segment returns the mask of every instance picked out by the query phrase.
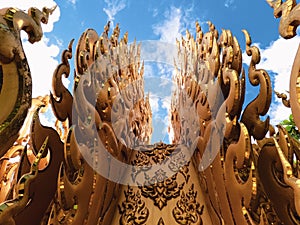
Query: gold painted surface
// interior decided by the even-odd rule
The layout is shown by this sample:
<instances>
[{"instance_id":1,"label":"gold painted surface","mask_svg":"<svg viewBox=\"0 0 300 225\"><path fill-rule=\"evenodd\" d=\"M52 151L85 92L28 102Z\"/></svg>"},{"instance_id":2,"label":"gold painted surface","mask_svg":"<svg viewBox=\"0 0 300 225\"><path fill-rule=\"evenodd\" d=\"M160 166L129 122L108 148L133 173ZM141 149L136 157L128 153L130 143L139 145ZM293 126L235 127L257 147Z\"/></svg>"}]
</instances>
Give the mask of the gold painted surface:
<instances>
[{"instance_id":1,"label":"gold painted surface","mask_svg":"<svg viewBox=\"0 0 300 225\"><path fill-rule=\"evenodd\" d=\"M201 189L196 170L193 165L188 159L188 155L182 152L188 153L185 146L168 145L161 143L148 146L146 151L142 145L143 150L137 153L134 157L131 163L135 165L146 166L144 170L139 171L135 171L133 179L136 179L151 170L151 164L160 159L161 164L163 169L157 170L153 176L146 177L145 182L151 182L151 184L132 187L124 185L120 190L121 194L118 203L118 209L111 224L159 224L193 224L197 225L204 224L213 224L210 218L209 212L204 201L204 194ZM172 177L166 177L166 172L163 168L169 168L175 172ZM127 195L131 193L132 199ZM132 201L133 196L137 201ZM164 155L164 150L168 151Z\"/></svg>"},{"instance_id":2,"label":"gold painted surface","mask_svg":"<svg viewBox=\"0 0 300 225\"><path fill-rule=\"evenodd\" d=\"M26 117L27 112L31 105L31 77L29 67L21 42L20 35L20 31L23 30L28 34L28 40L32 43L41 40L43 34L41 26L41 23L47 23L49 15L52 14L55 7L51 9L45 8L41 11L35 8L30 8L27 13L15 8L6 8L0 10L0 37L1 41L0 46L0 56L1 80L0 101L3 111L0 117L0 157L4 155L18 137L18 132L22 125Z\"/></svg>"},{"instance_id":3,"label":"gold painted surface","mask_svg":"<svg viewBox=\"0 0 300 225\"><path fill-rule=\"evenodd\" d=\"M62 61L53 74L53 89L50 102L57 121L55 128L45 127L39 122L39 112L43 104L47 105L48 97L33 100L32 111L28 110L31 104L31 80L28 67L19 37L19 31L24 28L29 34L29 41L33 43L42 37L41 22L46 23L54 8L40 10L32 8L26 13L14 8L0 10L0 51L1 79L0 104L9 96L11 100L1 112L0 123L0 143L8 143L0 146L0 224L64 225L155 224L222 224L255 225L284 224L300 224L300 144L281 126L274 128L269 122L269 118L263 121L259 117L267 115L271 102L272 89L269 75L266 71L257 67L260 60L260 50L252 45L250 35L245 30L246 52L251 59L249 70L245 71L242 66L242 52L238 41L230 30L217 30L213 23L208 22L208 32L204 33L197 22L195 38L188 30L186 36L176 41L179 59L176 63L174 80L178 87L172 97L169 130L174 132L173 144L157 143L149 146L152 131L151 122L152 114L149 102L149 96L145 96L143 79L144 65L140 60L141 45L136 43L128 44L128 32L121 38L118 24L110 34L110 22L104 27L104 31L100 36L94 29L86 29L77 43L75 54L74 90L72 94L62 83L62 75L69 77L73 39L62 55ZM294 0L266 0L274 9L274 16L281 17L279 32L284 38L292 38L299 23L299 7ZM287 107L291 107L296 125L299 129L300 100L299 84L300 54L298 49L291 73L289 100L285 94L277 94ZM122 185L100 175L95 171L100 165L110 169L112 173L120 178L127 176L134 180L145 181L137 186ZM246 78L254 86L260 86L257 95L248 105L244 105ZM87 139L95 135L99 137L106 151L105 155L88 155L95 140ZM109 157L114 157L121 162L137 166L133 171L114 170ZM163 166L152 174L148 173L154 164ZM191 106L196 112L196 118L189 119ZM173 172L172 176L166 176L166 169ZM143 151L135 151L128 146L134 146ZM189 153L187 145L196 151ZM12 52L12 48L16 48L18 52ZM128 114L129 120L123 118ZM94 99L90 96L97 93ZM20 160L13 161L18 156Z\"/></svg>"}]
</instances>

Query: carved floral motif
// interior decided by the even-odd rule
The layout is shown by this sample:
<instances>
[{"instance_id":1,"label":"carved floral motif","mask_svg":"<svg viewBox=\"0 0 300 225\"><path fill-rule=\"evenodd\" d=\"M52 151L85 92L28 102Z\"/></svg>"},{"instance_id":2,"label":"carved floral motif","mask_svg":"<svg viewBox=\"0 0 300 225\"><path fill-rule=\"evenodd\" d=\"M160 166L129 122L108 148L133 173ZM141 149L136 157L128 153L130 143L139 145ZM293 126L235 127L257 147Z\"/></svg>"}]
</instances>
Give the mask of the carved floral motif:
<instances>
[{"instance_id":1,"label":"carved floral motif","mask_svg":"<svg viewBox=\"0 0 300 225\"><path fill-rule=\"evenodd\" d=\"M201 217L201 216L203 212L204 208L203 204L202 207L198 201L197 203L196 196L197 198L197 193L194 189L194 185L192 184L187 193L182 192L180 199L180 200L177 201L176 206L172 211L172 213L177 223L183 225L187 225L194 224L200 221L199 224L203 224Z\"/></svg>"},{"instance_id":2,"label":"carved floral motif","mask_svg":"<svg viewBox=\"0 0 300 225\"><path fill-rule=\"evenodd\" d=\"M141 200L141 196L140 191L134 192L132 188L128 186L128 190L124 191L125 196L125 200L120 207L120 205L118 206L119 210L120 215L121 213L120 221L120 225L129 225L127 224L138 225L145 224L149 216L149 210L145 205L145 201Z\"/></svg>"},{"instance_id":3,"label":"carved floral motif","mask_svg":"<svg viewBox=\"0 0 300 225\"><path fill-rule=\"evenodd\" d=\"M146 181L144 185L139 187L141 191L142 196L149 198L153 201L155 206L156 206L161 210L165 207L170 199L176 198L180 195L180 191L182 190L184 183L180 184L178 184L176 180L177 176L177 174L176 174L171 177L167 177L165 172L163 170L159 170L155 172L155 176L152 177L146 176ZM151 183L151 185L148 184Z\"/></svg>"},{"instance_id":4,"label":"carved floral motif","mask_svg":"<svg viewBox=\"0 0 300 225\"><path fill-rule=\"evenodd\" d=\"M61 83L61 75L69 76L70 71L69 60L72 56L72 40L62 56L62 62L54 72L51 99L54 114L63 126L57 125L56 130L42 125L38 118L38 110L34 112L30 134L23 137L18 138L18 133L22 126L29 127L26 118L31 102L31 78L28 65L21 43L19 33L22 29L29 33L29 42L39 41L42 36L41 23L45 23L55 8L39 10L31 7L27 13L14 8L0 10L0 103L5 103L6 110L0 113L0 165L1 197L0 210L0 224L50 224L111 224L118 206L120 224L146 224L151 218L152 208L162 213L154 219L154 224L218 224L259 225L280 224L291 225L300 223L300 188L299 184L300 164L300 144L283 127L278 126L276 132L268 118L263 121L260 117L266 115L271 104L272 92L271 82L267 71L257 68L260 58L260 50L252 44L250 36L245 30L246 52L251 59L248 71L243 70L242 51L236 38L230 30L223 30L219 33L212 22L208 22L208 30L205 34L197 22L195 38L188 30L185 38L176 41L180 61L174 63L176 70L174 80L178 87L175 91L172 99L170 115L171 124L169 128L174 131L174 144L157 143L153 146L148 144L152 132L151 123L152 116L149 99L145 98L143 78L144 66L140 59L141 45L135 43L128 45L128 32L119 41L120 29L117 24L109 37L110 23L106 25L101 36L94 29L87 29L80 38L76 48L73 95ZM286 39L296 36L296 29L300 22L299 4L294 0L266 0L274 9L274 16L280 17L279 34ZM136 166L130 177L136 182L138 176L144 176L145 182L135 189L128 186L124 193L125 200L118 205L122 186L96 173L92 167L106 166L121 179L127 171L114 171L111 166L111 156L124 163ZM287 107L291 107L296 126L300 128L300 107L299 92L300 50L298 50L291 73L289 99L286 94L277 94ZM95 134L99 137L106 150L105 157L100 158L96 151L90 163L82 154L94 152ZM246 79L249 79L251 85L260 87L258 94L248 105L244 106ZM153 174L148 173L155 164L175 173L169 177L164 169L159 169ZM9 97L15 101L7 101L7 90L16 85L21 87ZM183 146L189 146L194 151L190 161L183 151ZM163 213L167 208L172 208L170 222ZM22 157L19 163L8 163L15 155ZM197 118L190 118L190 108L195 108ZM135 146L140 151L136 153L128 146ZM5 81L7 74L12 75L10 82ZM201 193L196 185L200 181ZM7 186L10 179L15 180ZM189 190L184 189L191 183Z\"/></svg>"}]
</instances>

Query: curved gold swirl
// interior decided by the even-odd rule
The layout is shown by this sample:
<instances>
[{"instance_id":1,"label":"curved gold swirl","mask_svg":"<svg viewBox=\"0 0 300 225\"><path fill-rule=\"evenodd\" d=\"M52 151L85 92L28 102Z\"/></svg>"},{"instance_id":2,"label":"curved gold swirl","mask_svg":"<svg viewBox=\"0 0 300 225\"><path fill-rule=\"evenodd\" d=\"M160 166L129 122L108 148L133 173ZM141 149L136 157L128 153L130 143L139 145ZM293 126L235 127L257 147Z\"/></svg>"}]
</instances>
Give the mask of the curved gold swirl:
<instances>
[{"instance_id":1,"label":"curved gold swirl","mask_svg":"<svg viewBox=\"0 0 300 225\"><path fill-rule=\"evenodd\" d=\"M264 138L269 129L269 122L270 120L269 115L265 121L260 121L260 116L264 116L267 113L270 106L272 93L270 77L266 71L262 69L256 69L256 65L260 62L260 54L259 49L255 46L251 46L251 40L250 36L246 30L243 30L246 40L246 51L247 55L251 56L251 60L248 72L250 83L255 86L260 85L260 91L257 97L249 103L245 109L241 120L246 126L250 133L254 138L259 140Z\"/></svg>"},{"instance_id":2,"label":"curved gold swirl","mask_svg":"<svg viewBox=\"0 0 300 225\"><path fill-rule=\"evenodd\" d=\"M68 60L72 58L72 45L74 41L74 39L70 41L67 51L66 49L62 54L61 64L57 66L56 70L54 71L52 83L53 89L53 95L52 93L50 94L51 98L51 104L56 117L61 121L65 121L67 118L70 126L71 122L72 124L72 110L73 98L71 94L67 88L63 85L62 80L62 75L65 75L66 79L69 75L70 71L70 66Z\"/></svg>"},{"instance_id":3,"label":"curved gold swirl","mask_svg":"<svg viewBox=\"0 0 300 225\"><path fill-rule=\"evenodd\" d=\"M279 32L281 36L287 39L294 37L296 34L296 30L298 26L300 23L300 5L297 5L297 4L296 0L287 0L283 2L282 0L267 0L267 1L272 8L274 8L274 16L277 18L281 17L281 19L279 25Z\"/></svg>"},{"instance_id":4,"label":"curved gold swirl","mask_svg":"<svg viewBox=\"0 0 300 225\"><path fill-rule=\"evenodd\" d=\"M248 225L247 221L243 214L243 207L249 208L250 202L252 195L252 184L253 186L252 177L252 171L246 172L246 174L242 174L241 170L251 166L251 161L250 157L251 151L250 137L246 128L244 124L240 123L240 134L237 143L230 144L227 150L225 159L224 172L225 177L224 178L233 217L237 224L243 224Z\"/></svg>"},{"instance_id":5,"label":"curved gold swirl","mask_svg":"<svg viewBox=\"0 0 300 225\"><path fill-rule=\"evenodd\" d=\"M261 86L257 97L246 106L242 115L245 93L245 72L242 68L242 53L238 42L230 30L225 29L219 34L213 23L208 22L208 32L204 33L197 22L195 38L187 29L185 38L177 40L179 60L176 64L174 79L178 87L172 98L170 118L174 134L174 143L169 145L162 143L137 147L138 153L124 144L140 145L139 139L148 143L152 130L151 123L152 115L148 96L144 97L144 84L143 80L144 64L140 62L141 45L135 42L128 47L128 32L119 41L120 29L118 24L109 36L110 22L106 25L101 36L93 29L85 30L77 45L75 60L74 99L62 83L62 75L69 76L70 70L69 60L72 56L72 40L62 56L62 62L54 72L51 99L54 113L58 120L63 122L66 136L63 143L58 132L60 127L56 124L56 130L42 125L39 120L40 105L44 100L40 99L33 116L30 137L26 131L33 112L27 112L31 98L31 83L29 70L19 37L13 37L11 31L19 32L22 28L28 33L30 43L39 40L42 34L40 23L46 23L54 8L39 10L31 8L27 14L14 8L0 10L0 56L0 102L6 104L0 116L0 143L9 143L0 149L0 201L6 201L0 207L0 225L76 224L80 225L111 224L218 224L239 225L300 224L300 169L300 144L282 126L278 126L278 133L269 128L269 117L264 122L259 118L268 112L271 100L271 84L267 71L256 68L260 60L260 50L252 45L250 35L245 30L246 52L251 58L248 74L251 85ZM295 35L295 29L299 24L299 10L295 0L267 0L275 10L275 16L282 16L280 32L286 39ZM291 76L290 101L285 95L279 94L285 105L291 106L296 125L300 126L300 90L299 65L300 51L298 49ZM141 176L145 177L144 185L133 187L123 186L104 177L112 174L117 180L128 176L136 181ZM136 166L131 172L114 166L112 158ZM164 166L177 174L167 177L162 167L148 175L153 164ZM194 152L191 161L185 156L187 142ZM94 169L105 168L106 174L100 176ZM194 119L189 110L194 107L196 114ZM20 162L14 162L14 156L21 156ZM101 145L104 151L100 153L97 148ZM36 152L42 145L45 151ZM18 26L19 22L24 22L25 26ZM272 138L266 138L267 130ZM20 129L20 138L15 137ZM9 96L12 101L4 102ZM15 136L9 139L7 134ZM24 122L27 113L29 118ZM28 142L24 150L24 142ZM14 180L8 184L8 179Z\"/></svg>"},{"instance_id":6,"label":"curved gold swirl","mask_svg":"<svg viewBox=\"0 0 300 225\"><path fill-rule=\"evenodd\" d=\"M3 225L13 225L17 224L14 219L14 217L24 209L28 203L30 199L30 192L29 187L30 189L31 185L36 178L38 174L38 168L40 160L46 149L49 137L46 137L46 138L37 155L36 159L31 166L30 172L22 176L19 181L16 189L17 197L12 200L7 201L2 203L0 206L0 224Z\"/></svg>"},{"instance_id":7,"label":"curved gold swirl","mask_svg":"<svg viewBox=\"0 0 300 225\"><path fill-rule=\"evenodd\" d=\"M300 67L300 61L299 63L300 55L300 47L299 47L296 54L294 63L292 67L290 82L290 104L293 115L300 115L300 90L300 73L299 75ZM300 128L300 120L299 116L295 116L293 117L297 127Z\"/></svg>"},{"instance_id":8,"label":"curved gold swirl","mask_svg":"<svg viewBox=\"0 0 300 225\"><path fill-rule=\"evenodd\" d=\"M96 31L92 29L87 29L81 36L79 40L78 44L76 48L76 74L78 75L82 75L94 61L95 44L99 37Z\"/></svg>"},{"instance_id":9,"label":"curved gold swirl","mask_svg":"<svg viewBox=\"0 0 300 225\"><path fill-rule=\"evenodd\" d=\"M298 196L299 189L296 188L295 197L293 191L286 182L287 180L294 188L296 187L292 180L288 180L291 175L288 171L290 167L289 166L278 143L274 138L270 139L267 139L263 145L262 144L262 149L258 159L258 173L263 186L265 192L268 197L272 202L273 207L281 221L285 224L291 225L299 223L299 213L297 217L296 209L296 205L299 203L294 201L299 201Z\"/></svg>"},{"instance_id":10,"label":"curved gold swirl","mask_svg":"<svg viewBox=\"0 0 300 225\"><path fill-rule=\"evenodd\" d=\"M275 91L276 96L281 99L282 99L282 101L283 105L289 108L291 107L290 104L290 99L288 99L287 95L283 93L279 93Z\"/></svg>"},{"instance_id":11,"label":"curved gold swirl","mask_svg":"<svg viewBox=\"0 0 300 225\"><path fill-rule=\"evenodd\" d=\"M48 137L47 147L47 151L44 151L40 160L40 163L47 160L46 166L41 167L39 173L32 184L30 188L30 204L24 209L15 216L15 220L17 225L26 224L39 225L43 219L44 216L50 204L54 197L56 190L56 183L58 175L59 167L63 160L63 145L57 132L52 128L43 126L40 122L39 117L39 111L41 108L40 106L35 112L32 124L31 131L31 139L29 147L33 148L31 154L26 153L25 151L21 159L21 165L18 172L19 177L26 173L28 168L27 168L26 164L30 164L32 158L35 160L37 156L35 149L39 149L42 144L44 139ZM32 212L34 212L35 220L32 220ZM47 158L50 154L50 160Z\"/></svg>"}]
</instances>

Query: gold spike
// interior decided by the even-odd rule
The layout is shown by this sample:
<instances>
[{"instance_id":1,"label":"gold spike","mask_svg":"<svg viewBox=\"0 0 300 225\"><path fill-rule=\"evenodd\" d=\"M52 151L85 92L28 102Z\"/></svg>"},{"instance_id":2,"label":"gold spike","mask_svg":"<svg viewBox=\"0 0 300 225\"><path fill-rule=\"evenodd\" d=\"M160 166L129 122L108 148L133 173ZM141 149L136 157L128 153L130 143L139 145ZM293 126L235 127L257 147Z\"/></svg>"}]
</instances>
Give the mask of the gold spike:
<instances>
[{"instance_id":1,"label":"gold spike","mask_svg":"<svg viewBox=\"0 0 300 225\"><path fill-rule=\"evenodd\" d=\"M109 22L105 25L104 29L104 33L106 33L108 35L110 28L110 21L107 21Z\"/></svg>"}]
</instances>

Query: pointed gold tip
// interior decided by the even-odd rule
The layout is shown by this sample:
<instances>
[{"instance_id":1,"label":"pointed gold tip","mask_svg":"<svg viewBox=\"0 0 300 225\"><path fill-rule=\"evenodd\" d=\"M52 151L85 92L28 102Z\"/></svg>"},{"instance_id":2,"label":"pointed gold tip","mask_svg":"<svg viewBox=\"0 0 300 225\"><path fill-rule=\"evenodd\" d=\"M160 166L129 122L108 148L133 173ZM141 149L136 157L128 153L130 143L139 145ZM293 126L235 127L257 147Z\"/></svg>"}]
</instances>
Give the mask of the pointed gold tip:
<instances>
[{"instance_id":1,"label":"pointed gold tip","mask_svg":"<svg viewBox=\"0 0 300 225\"><path fill-rule=\"evenodd\" d=\"M57 5L56 5L52 7L49 12L51 14L54 12L57 7Z\"/></svg>"},{"instance_id":2,"label":"pointed gold tip","mask_svg":"<svg viewBox=\"0 0 300 225\"><path fill-rule=\"evenodd\" d=\"M56 5L51 8L43 7L43 12L47 15L52 15L52 14L55 10L57 7L57 5Z\"/></svg>"},{"instance_id":3,"label":"pointed gold tip","mask_svg":"<svg viewBox=\"0 0 300 225\"><path fill-rule=\"evenodd\" d=\"M251 39L251 38L247 30L243 29L242 32L244 33L246 41L246 45L250 46L252 42Z\"/></svg>"},{"instance_id":4,"label":"pointed gold tip","mask_svg":"<svg viewBox=\"0 0 300 225\"><path fill-rule=\"evenodd\" d=\"M277 8L282 4L282 0L266 0L266 1L271 7L275 9L276 8Z\"/></svg>"},{"instance_id":5,"label":"pointed gold tip","mask_svg":"<svg viewBox=\"0 0 300 225\"><path fill-rule=\"evenodd\" d=\"M272 7L273 7L273 0L266 0L267 3Z\"/></svg>"}]
</instances>

